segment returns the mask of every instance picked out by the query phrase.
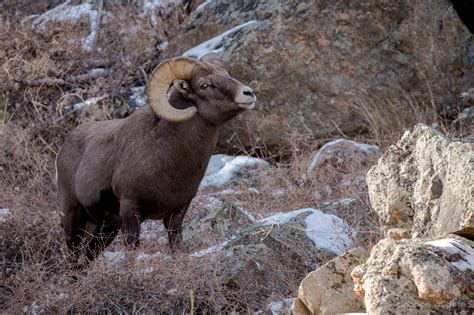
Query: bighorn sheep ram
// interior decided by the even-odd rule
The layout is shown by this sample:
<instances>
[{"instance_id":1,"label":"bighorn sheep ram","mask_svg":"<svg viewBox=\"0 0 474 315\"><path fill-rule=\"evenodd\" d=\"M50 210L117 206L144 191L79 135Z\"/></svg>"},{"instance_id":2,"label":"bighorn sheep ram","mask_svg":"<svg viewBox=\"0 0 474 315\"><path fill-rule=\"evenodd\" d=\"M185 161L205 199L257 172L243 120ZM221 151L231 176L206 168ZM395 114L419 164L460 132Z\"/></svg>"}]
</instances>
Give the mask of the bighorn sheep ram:
<instances>
[{"instance_id":1,"label":"bighorn sheep ram","mask_svg":"<svg viewBox=\"0 0 474 315\"><path fill-rule=\"evenodd\" d=\"M140 223L147 219L163 220L168 233L170 246L173 250L181 242L182 222L191 201L195 195L217 143L219 127L243 111L254 107L256 97L251 89L229 75L217 54L208 54L199 60L178 57L164 61L152 73L147 83L148 105L124 119L90 123L79 126L70 133L60 151L56 162L61 221L66 237L68 247L76 259L81 256L82 250L91 261L113 240L120 229L126 235L125 241L130 247L139 245Z\"/></svg>"}]
</instances>

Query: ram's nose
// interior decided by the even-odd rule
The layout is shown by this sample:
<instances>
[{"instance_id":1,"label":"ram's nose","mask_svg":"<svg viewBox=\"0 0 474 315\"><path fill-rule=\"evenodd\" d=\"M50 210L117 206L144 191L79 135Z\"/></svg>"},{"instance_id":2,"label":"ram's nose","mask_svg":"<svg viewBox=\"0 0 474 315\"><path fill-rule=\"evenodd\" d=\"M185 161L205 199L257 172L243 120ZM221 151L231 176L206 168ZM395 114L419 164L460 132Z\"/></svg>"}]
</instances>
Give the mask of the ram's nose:
<instances>
[{"instance_id":1,"label":"ram's nose","mask_svg":"<svg viewBox=\"0 0 474 315\"><path fill-rule=\"evenodd\" d=\"M240 108L251 109L255 106L256 98L256 97L251 88L246 86L242 86L239 90L236 96L235 102L239 105Z\"/></svg>"}]
</instances>

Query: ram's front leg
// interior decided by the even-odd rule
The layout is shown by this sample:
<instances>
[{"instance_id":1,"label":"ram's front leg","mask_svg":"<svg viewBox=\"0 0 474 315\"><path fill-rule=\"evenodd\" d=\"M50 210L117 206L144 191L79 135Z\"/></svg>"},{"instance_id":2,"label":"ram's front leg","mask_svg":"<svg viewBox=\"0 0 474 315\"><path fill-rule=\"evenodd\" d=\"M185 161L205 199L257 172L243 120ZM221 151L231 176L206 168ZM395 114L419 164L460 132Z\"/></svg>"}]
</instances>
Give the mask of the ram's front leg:
<instances>
[{"instance_id":1,"label":"ram's front leg","mask_svg":"<svg viewBox=\"0 0 474 315\"><path fill-rule=\"evenodd\" d=\"M188 209L190 203L188 203L183 207L179 208L174 211L164 219L163 223L168 232L170 248L174 252L181 246L182 240L182 223L185 215Z\"/></svg>"},{"instance_id":2,"label":"ram's front leg","mask_svg":"<svg viewBox=\"0 0 474 315\"><path fill-rule=\"evenodd\" d=\"M138 203L131 200L126 199L120 201L121 230L125 237L125 243L128 248L133 248L139 246L140 226L141 220L140 216L140 212L141 208Z\"/></svg>"}]
</instances>

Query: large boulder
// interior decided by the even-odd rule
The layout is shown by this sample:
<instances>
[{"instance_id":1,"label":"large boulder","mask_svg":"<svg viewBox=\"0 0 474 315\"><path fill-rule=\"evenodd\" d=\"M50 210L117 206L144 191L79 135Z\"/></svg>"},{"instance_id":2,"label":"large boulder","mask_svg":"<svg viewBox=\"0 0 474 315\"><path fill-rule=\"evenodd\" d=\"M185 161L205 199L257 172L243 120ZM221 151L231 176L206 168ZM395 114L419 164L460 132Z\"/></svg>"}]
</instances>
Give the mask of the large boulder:
<instances>
[{"instance_id":1,"label":"large boulder","mask_svg":"<svg viewBox=\"0 0 474 315\"><path fill-rule=\"evenodd\" d=\"M356 284L355 289L357 294L364 298L366 309L369 314L421 314L449 312L449 313L464 314L472 313L474 309L474 255L473 242L461 237L451 236L444 239L433 239L427 240L417 239L398 241L388 238L381 241L372 249L370 256L366 263L355 268L352 273L352 278Z\"/></svg>"},{"instance_id":2,"label":"large boulder","mask_svg":"<svg viewBox=\"0 0 474 315\"><path fill-rule=\"evenodd\" d=\"M397 239L412 237L425 237L439 235L446 233L454 233L473 239L474 235L474 144L451 140L432 128L419 124L411 132L407 132L397 144L391 146L380 160L378 164L371 169L366 176L372 208L379 214L380 222L388 236Z\"/></svg>"},{"instance_id":3,"label":"large boulder","mask_svg":"<svg viewBox=\"0 0 474 315\"><path fill-rule=\"evenodd\" d=\"M356 266L365 262L368 257L368 252L363 248L357 247L335 258L306 276L301 283L298 292L298 296L295 301L292 310L292 314L296 315L311 314L330 314L363 311L364 307L362 299L355 294L354 289L354 284L351 278L351 272Z\"/></svg>"},{"instance_id":4,"label":"large boulder","mask_svg":"<svg viewBox=\"0 0 474 315\"><path fill-rule=\"evenodd\" d=\"M278 213L260 220L243 230L225 246L229 247L237 245L253 245L264 244L274 252L284 256L287 261L292 261L291 265L298 265L301 270L310 268L314 269L329 260L351 248L356 233L342 219L332 214L325 213L317 209L307 208L297 210L284 213Z\"/></svg>"},{"instance_id":5,"label":"large boulder","mask_svg":"<svg viewBox=\"0 0 474 315\"><path fill-rule=\"evenodd\" d=\"M325 1L275 0L253 1L214 0L206 2L193 13L180 35L171 40L166 53L169 57L184 54L191 57L198 57L207 51L217 51L221 54L231 74L251 86L255 90L258 100L256 109L240 116L224 129L220 143L228 148L233 145L239 148L264 144L268 148L285 143L285 137L297 131L319 137L342 132L349 135L360 132L366 124L362 113L371 102L385 102L398 106L394 113L411 111L407 98L428 101L449 107L453 99L448 90L457 94L468 87L473 78L472 63L467 56L473 37L461 21L448 0L429 2L421 0L371 1ZM381 111L388 107L381 104ZM189 50L199 45L198 49Z\"/></svg>"}]
</instances>

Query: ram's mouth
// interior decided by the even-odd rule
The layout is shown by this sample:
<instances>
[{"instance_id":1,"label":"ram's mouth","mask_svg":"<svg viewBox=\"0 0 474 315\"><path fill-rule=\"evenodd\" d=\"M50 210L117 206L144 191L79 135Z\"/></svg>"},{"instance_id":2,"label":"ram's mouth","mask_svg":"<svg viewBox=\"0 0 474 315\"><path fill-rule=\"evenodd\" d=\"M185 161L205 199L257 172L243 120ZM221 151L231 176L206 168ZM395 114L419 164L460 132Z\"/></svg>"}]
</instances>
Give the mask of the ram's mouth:
<instances>
[{"instance_id":1,"label":"ram's mouth","mask_svg":"<svg viewBox=\"0 0 474 315\"><path fill-rule=\"evenodd\" d=\"M255 105L255 101L251 101L253 102L245 103L238 103L239 108L246 109L253 109Z\"/></svg>"}]
</instances>

